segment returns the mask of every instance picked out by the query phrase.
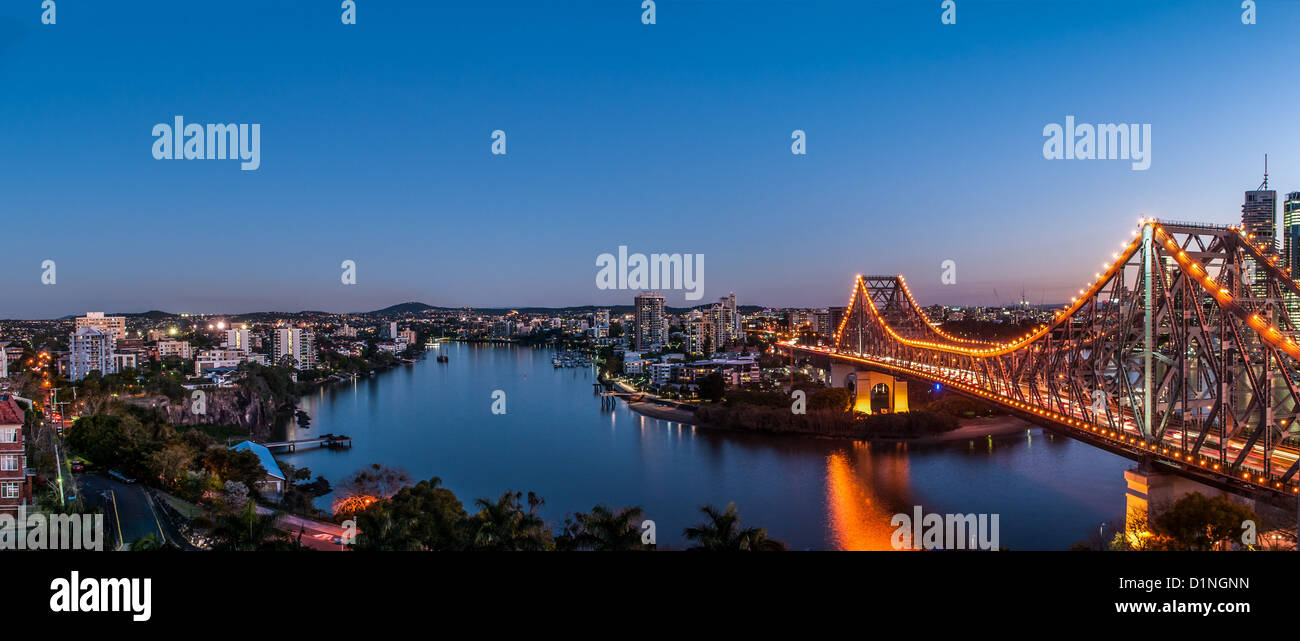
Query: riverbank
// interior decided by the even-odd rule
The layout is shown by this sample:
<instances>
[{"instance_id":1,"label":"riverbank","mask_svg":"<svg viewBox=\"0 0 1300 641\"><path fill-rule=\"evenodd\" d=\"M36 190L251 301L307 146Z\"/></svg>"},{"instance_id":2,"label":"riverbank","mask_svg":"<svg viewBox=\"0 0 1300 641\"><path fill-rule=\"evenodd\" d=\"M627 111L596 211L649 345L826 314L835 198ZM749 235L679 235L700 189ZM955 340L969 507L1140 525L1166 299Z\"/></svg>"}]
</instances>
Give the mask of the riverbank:
<instances>
[{"instance_id":1,"label":"riverbank","mask_svg":"<svg viewBox=\"0 0 1300 641\"><path fill-rule=\"evenodd\" d=\"M1002 436L1019 433L1031 429L1034 424L1019 418L1008 415L990 417L958 419L959 427L950 431L932 435L909 438L883 437L854 438L850 440L884 443L933 444ZM628 408L640 414L651 417L709 429L728 429L698 420L693 411L669 407L646 401L627 401ZM792 432L764 432L775 434L789 434L799 436L821 438L843 438L841 437L824 436L790 431Z\"/></svg>"},{"instance_id":2,"label":"riverbank","mask_svg":"<svg viewBox=\"0 0 1300 641\"><path fill-rule=\"evenodd\" d=\"M638 413L655 418L692 425L697 425L694 411L660 405L646 401L628 401L627 404L630 409ZM707 425L700 425L707 428Z\"/></svg>"}]
</instances>

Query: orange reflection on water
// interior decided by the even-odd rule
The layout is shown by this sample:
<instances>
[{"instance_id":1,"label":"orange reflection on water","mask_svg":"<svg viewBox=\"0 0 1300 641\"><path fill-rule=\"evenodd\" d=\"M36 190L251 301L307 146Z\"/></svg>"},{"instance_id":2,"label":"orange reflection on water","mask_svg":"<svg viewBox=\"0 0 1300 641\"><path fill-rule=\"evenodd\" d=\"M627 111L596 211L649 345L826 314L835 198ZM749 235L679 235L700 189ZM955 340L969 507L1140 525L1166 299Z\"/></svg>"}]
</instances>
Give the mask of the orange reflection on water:
<instances>
[{"instance_id":1,"label":"orange reflection on water","mask_svg":"<svg viewBox=\"0 0 1300 641\"><path fill-rule=\"evenodd\" d=\"M867 444L853 444L853 458L843 449L827 456L826 488L829 523L836 546L842 550L892 550L891 537L895 529L890 522L896 511L881 504L873 488L882 482L902 492L896 496L904 495L908 486L906 457L873 458Z\"/></svg>"}]
</instances>

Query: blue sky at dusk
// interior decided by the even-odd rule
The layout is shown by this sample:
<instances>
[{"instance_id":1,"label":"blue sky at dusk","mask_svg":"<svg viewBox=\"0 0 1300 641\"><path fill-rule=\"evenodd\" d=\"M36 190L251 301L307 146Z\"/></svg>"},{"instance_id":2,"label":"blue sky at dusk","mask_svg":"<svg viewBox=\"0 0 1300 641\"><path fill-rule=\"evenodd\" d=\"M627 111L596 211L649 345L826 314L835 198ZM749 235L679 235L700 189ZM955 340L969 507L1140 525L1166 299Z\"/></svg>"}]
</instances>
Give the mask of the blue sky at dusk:
<instances>
[{"instance_id":1,"label":"blue sky at dusk","mask_svg":"<svg viewBox=\"0 0 1300 641\"><path fill-rule=\"evenodd\" d=\"M1085 283L1142 216L1239 223L1242 191L1259 185L1266 151L1274 189L1300 192L1300 86L1281 80L1300 57L1294 34L1300 3L1258 0L1258 25L1242 25L1240 2L957 1L957 25L940 25L940 1L768 2L660 0L655 25L641 25L640 0L467 2L358 0L358 25L341 25L339 0L177 1L57 0L57 25L41 25L40 0L0 1L0 214L6 239L0 257L0 317L53 317L93 310L237 313L266 310L367 311L410 299L445 306L551 306L631 303L633 292L597 290L595 256L618 250L704 254L704 302L734 290L742 304L817 306L844 304L854 273L903 273L923 304L1013 303L1023 288L1032 302L1057 303ZM1042 128L1071 114L1080 122L1150 123L1151 169L1133 172L1127 161L1044 160ZM238 161L153 159L151 128L178 115L194 123L261 123L261 169L241 172ZM343 259L356 260L358 284L344 287L339 277ZM807 156L789 153L794 129L807 131ZM58 284L41 285L41 261L56 260ZM506 157L489 153L495 128L509 136ZM940 285L940 265L957 262L957 285ZM686 304L681 291L667 293L670 306Z\"/></svg>"}]
</instances>

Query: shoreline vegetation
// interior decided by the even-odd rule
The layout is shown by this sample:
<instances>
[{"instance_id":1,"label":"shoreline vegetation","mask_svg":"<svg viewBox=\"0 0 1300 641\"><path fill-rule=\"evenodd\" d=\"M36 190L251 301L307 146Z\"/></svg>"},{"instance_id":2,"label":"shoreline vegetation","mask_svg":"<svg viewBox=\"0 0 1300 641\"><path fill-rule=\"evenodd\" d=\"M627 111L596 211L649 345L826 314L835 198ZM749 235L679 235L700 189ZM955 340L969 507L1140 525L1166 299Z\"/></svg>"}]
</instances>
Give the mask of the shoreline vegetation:
<instances>
[{"instance_id":1,"label":"shoreline vegetation","mask_svg":"<svg viewBox=\"0 0 1300 641\"><path fill-rule=\"evenodd\" d=\"M784 393L729 390L723 402L704 404L693 410L661 403L652 398L626 401L629 409L646 416L703 428L770 434L786 434L808 437L846 439L884 443L932 444L1018 433L1032 428L1034 424L1016 417L998 413L985 404L953 395L943 395L936 399L917 403L918 409L906 413L869 415L853 412L850 405L852 399L848 390L831 388L804 389L808 399L805 414L796 414L791 409L792 400ZM621 391L634 391L617 381L603 381L618 386Z\"/></svg>"}]
</instances>

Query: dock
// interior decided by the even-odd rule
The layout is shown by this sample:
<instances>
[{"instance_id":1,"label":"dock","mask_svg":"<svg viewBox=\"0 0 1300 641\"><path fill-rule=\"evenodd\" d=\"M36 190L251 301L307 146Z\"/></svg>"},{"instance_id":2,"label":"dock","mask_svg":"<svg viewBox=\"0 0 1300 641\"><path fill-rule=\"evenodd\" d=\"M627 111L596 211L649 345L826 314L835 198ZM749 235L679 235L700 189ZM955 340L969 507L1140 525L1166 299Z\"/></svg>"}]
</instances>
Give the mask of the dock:
<instances>
[{"instance_id":1,"label":"dock","mask_svg":"<svg viewBox=\"0 0 1300 641\"><path fill-rule=\"evenodd\" d=\"M271 450L286 450L290 452L296 452L299 448L322 447L330 449L340 449L351 448L352 444L351 438L344 435L326 434L317 438L263 443L262 445Z\"/></svg>"}]
</instances>

